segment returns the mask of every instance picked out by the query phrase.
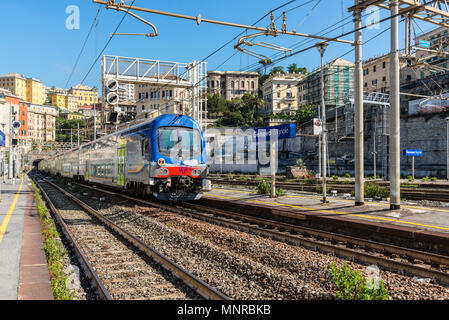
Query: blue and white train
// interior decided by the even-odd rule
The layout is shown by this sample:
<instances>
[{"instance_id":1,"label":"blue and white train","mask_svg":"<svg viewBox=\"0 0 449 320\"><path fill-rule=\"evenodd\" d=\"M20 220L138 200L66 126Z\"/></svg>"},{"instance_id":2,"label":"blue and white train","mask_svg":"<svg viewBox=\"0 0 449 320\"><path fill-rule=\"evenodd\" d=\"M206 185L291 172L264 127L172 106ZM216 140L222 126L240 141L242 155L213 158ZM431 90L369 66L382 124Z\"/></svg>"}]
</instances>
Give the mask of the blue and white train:
<instances>
[{"instance_id":1,"label":"blue and white train","mask_svg":"<svg viewBox=\"0 0 449 320\"><path fill-rule=\"evenodd\" d=\"M143 197L153 196L160 200L178 201L199 199L205 191L210 191L210 182L207 178L208 168L206 156L205 143L202 131L198 123L188 115L168 114L114 133L58 155L54 158L40 161L38 165L39 171L54 175L81 181L104 185L126 190Z\"/></svg>"}]
</instances>

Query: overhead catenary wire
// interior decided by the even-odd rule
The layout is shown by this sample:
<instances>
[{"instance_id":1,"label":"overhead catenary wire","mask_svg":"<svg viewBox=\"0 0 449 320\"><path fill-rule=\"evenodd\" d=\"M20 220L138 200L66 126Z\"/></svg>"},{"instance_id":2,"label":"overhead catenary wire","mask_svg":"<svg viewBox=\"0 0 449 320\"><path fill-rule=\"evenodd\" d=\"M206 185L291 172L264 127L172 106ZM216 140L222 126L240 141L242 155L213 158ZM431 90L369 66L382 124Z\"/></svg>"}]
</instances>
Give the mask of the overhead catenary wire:
<instances>
[{"instance_id":1,"label":"overhead catenary wire","mask_svg":"<svg viewBox=\"0 0 449 320\"><path fill-rule=\"evenodd\" d=\"M101 6L99 6L97 12L97 13L92 22L88 33L83 43L80 51L77 58L73 68L65 85L65 89L67 89L67 87L70 81L77 66L81 56L84 50L92 31L95 25L95 28L97 24L96 23L98 18L101 11Z\"/></svg>"}]
</instances>

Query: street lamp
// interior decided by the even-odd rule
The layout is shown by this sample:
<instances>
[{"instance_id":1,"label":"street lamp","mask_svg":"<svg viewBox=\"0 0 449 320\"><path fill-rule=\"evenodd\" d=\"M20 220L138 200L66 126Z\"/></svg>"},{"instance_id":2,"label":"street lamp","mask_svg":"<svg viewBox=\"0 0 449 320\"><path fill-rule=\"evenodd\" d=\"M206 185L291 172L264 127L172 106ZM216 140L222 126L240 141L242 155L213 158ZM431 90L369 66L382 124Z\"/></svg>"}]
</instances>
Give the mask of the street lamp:
<instances>
[{"instance_id":1,"label":"street lamp","mask_svg":"<svg viewBox=\"0 0 449 320\"><path fill-rule=\"evenodd\" d=\"M324 86L324 54L328 44L327 42L320 42L316 44L316 45L321 57L321 118L322 126L321 151L322 157L321 155L322 165L321 163L322 171L322 179L323 199L323 203L326 203L326 163L327 155L326 144L327 140L326 123L325 97Z\"/></svg>"},{"instance_id":2,"label":"street lamp","mask_svg":"<svg viewBox=\"0 0 449 320\"><path fill-rule=\"evenodd\" d=\"M447 157L446 161L447 165L447 180L449 180L449 117L446 117L445 120L446 120L447 128Z\"/></svg>"}]
</instances>

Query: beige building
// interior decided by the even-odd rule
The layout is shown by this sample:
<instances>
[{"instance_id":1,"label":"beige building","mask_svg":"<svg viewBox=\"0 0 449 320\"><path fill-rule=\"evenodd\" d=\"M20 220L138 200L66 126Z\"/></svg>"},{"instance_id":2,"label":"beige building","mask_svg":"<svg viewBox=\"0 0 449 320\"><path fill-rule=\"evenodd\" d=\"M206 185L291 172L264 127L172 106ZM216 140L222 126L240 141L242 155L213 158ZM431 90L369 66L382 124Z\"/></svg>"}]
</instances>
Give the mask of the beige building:
<instances>
[{"instance_id":1,"label":"beige building","mask_svg":"<svg viewBox=\"0 0 449 320\"><path fill-rule=\"evenodd\" d=\"M389 93L390 89L390 54L379 56L366 60L363 64L363 87L364 92L368 92ZM400 83L404 84L408 82L416 80L417 76L415 71L411 68L407 66L407 58L402 54L400 54Z\"/></svg>"},{"instance_id":2,"label":"beige building","mask_svg":"<svg viewBox=\"0 0 449 320\"><path fill-rule=\"evenodd\" d=\"M260 112L266 114L285 113L294 114L298 108L298 85L305 79L305 75L298 73L277 73L270 76L263 84L263 95L265 103L265 108Z\"/></svg>"},{"instance_id":3,"label":"beige building","mask_svg":"<svg viewBox=\"0 0 449 320\"><path fill-rule=\"evenodd\" d=\"M78 108L79 106L77 98L73 95L67 94L65 97L65 105L67 109L71 112L78 112Z\"/></svg>"},{"instance_id":4,"label":"beige building","mask_svg":"<svg viewBox=\"0 0 449 320\"><path fill-rule=\"evenodd\" d=\"M255 72L225 71L227 72L215 71L209 71L207 74L207 92L210 94L219 94L227 100L232 100L233 98L242 97L246 93L257 95L258 93L258 82L259 74Z\"/></svg>"},{"instance_id":5,"label":"beige building","mask_svg":"<svg viewBox=\"0 0 449 320\"><path fill-rule=\"evenodd\" d=\"M57 109L51 106L30 104L28 108L28 136L31 141L38 144L49 141L55 141L55 136L56 126L55 124L58 113Z\"/></svg>"},{"instance_id":6,"label":"beige building","mask_svg":"<svg viewBox=\"0 0 449 320\"><path fill-rule=\"evenodd\" d=\"M190 114L190 100L189 89L187 88L170 85L165 85L162 89L161 85L140 84L135 85L136 103L136 119L146 118L151 119L163 114L177 113L178 114Z\"/></svg>"}]
</instances>

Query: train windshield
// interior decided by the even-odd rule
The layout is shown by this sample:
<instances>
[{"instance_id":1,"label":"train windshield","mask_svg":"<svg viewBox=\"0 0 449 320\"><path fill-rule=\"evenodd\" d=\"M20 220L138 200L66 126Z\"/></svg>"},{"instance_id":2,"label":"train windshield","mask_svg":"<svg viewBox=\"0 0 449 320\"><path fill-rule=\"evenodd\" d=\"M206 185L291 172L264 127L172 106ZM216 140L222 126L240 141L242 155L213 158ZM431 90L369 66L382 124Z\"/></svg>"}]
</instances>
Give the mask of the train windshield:
<instances>
[{"instance_id":1,"label":"train windshield","mask_svg":"<svg viewBox=\"0 0 449 320\"><path fill-rule=\"evenodd\" d=\"M191 159L201 155L202 148L201 143L201 136L199 131L195 129L183 127L160 127L157 132L158 148L159 152L165 156L175 159Z\"/></svg>"}]
</instances>

